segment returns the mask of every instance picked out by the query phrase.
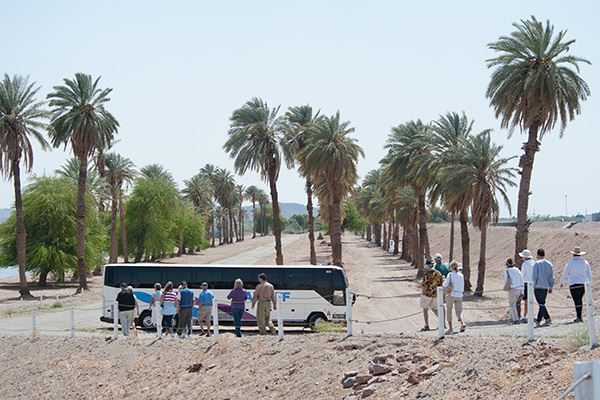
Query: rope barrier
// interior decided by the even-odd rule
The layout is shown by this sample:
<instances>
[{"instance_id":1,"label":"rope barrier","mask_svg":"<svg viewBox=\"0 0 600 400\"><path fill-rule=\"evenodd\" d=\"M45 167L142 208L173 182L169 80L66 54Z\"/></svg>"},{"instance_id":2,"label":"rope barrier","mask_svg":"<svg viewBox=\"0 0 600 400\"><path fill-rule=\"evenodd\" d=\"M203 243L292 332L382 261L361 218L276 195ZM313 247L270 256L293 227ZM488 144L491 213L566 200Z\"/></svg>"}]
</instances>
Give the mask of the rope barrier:
<instances>
[{"instance_id":1,"label":"rope barrier","mask_svg":"<svg viewBox=\"0 0 600 400\"><path fill-rule=\"evenodd\" d=\"M400 320L408 318L419 315L423 314L420 310L419 312L414 313L397 317L381 320L357 320L353 319L352 322L359 323L364 323L368 325L371 324L375 324L389 322Z\"/></svg>"}]
</instances>

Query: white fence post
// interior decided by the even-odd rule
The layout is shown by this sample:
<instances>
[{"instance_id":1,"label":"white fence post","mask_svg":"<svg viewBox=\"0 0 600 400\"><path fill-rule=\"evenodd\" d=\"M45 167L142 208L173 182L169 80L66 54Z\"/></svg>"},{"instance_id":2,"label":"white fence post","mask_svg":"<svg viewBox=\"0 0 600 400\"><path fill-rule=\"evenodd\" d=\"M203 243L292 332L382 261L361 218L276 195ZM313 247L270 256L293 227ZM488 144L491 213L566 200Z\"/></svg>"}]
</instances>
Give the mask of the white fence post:
<instances>
[{"instance_id":1,"label":"white fence post","mask_svg":"<svg viewBox=\"0 0 600 400\"><path fill-rule=\"evenodd\" d=\"M119 320L118 311L118 302L114 301L112 306L113 324L113 330L112 339L116 339L118 335L118 318Z\"/></svg>"},{"instance_id":2,"label":"white fence post","mask_svg":"<svg viewBox=\"0 0 600 400\"><path fill-rule=\"evenodd\" d=\"M534 292L534 285L532 281L527 284L527 297L528 295L527 303L528 305L527 326L528 342L534 341L534 301L535 297Z\"/></svg>"},{"instance_id":3,"label":"white fence post","mask_svg":"<svg viewBox=\"0 0 600 400\"><path fill-rule=\"evenodd\" d=\"M44 295L40 296L39 300L40 302L40 306L44 305L43 304L43 296Z\"/></svg>"},{"instance_id":4,"label":"white fence post","mask_svg":"<svg viewBox=\"0 0 600 400\"><path fill-rule=\"evenodd\" d=\"M353 335L352 316L352 292L350 288L346 288L346 312L347 332L347 336L351 336Z\"/></svg>"},{"instance_id":5,"label":"white fence post","mask_svg":"<svg viewBox=\"0 0 600 400\"><path fill-rule=\"evenodd\" d=\"M219 324L218 309L218 305L216 301L217 300L214 300L212 306L213 327L213 343L216 343L219 339Z\"/></svg>"},{"instance_id":6,"label":"white fence post","mask_svg":"<svg viewBox=\"0 0 600 400\"><path fill-rule=\"evenodd\" d=\"M574 382L560 398L561 399L566 399L569 393L574 392L574 398L583 400L600 398L600 361L595 360L593 361L577 362L574 364L573 375Z\"/></svg>"},{"instance_id":7,"label":"white fence post","mask_svg":"<svg viewBox=\"0 0 600 400\"><path fill-rule=\"evenodd\" d=\"M586 313L588 321L588 326L590 345L591 350L596 347L598 343L595 325L594 309L592 291L592 285L589 281L585 283L586 309ZM600 379L600 376L597 378ZM598 384L600 385L600 381Z\"/></svg>"},{"instance_id":8,"label":"white fence post","mask_svg":"<svg viewBox=\"0 0 600 400\"><path fill-rule=\"evenodd\" d=\"M445 334L445 319L444 298L443 287L439 286L437 289L437 299L438 321L438 339L444 338Z\"/></svg>"},{"instance_id":9,"label":"white fence post","mask_svg":"<svg viewBox=\"0 0 600 400\"><path fill-rule=\"evenodd\" d=\"M75 335L75 324L74 311L74 307L72 304L70 307L70 338L73 338Z\"/></svg>"},{"instance_id":10,"label":"white fence post","mask_svg":"<svg viewBox=\"0 0 600 400\"><path fill-rule=\"evenodd\" d=\"M34 309L32 309L32 337L35 337L37 333L36 322L36 310Z\"/></svg>"},{"instance_id":11,"label":"white fence post","mask_svg":"<svg viewBox=\"0 0 600 400\"><path fill-rule=\"evenodd\" d=\"M276 301L277 307L276 314L277 318L277 322L278 340L282 341L284 337L284 329L282 317L281 313L282 297L282 293L277 293L276 296L277 296Z\"/></svg>"},{"instance_id":12,"label":"white fence post","mask_svg":"<svg viewBox=\"0 0 600 400\"><path fill-rule=\"evenodd\" d=\"M155 301L154 306L154 310L152 311L155 317L156 329L157 333L156 331L157 338L160 338L162 333L162 322L160 318L160 305L158 301Z\"/></svg>"}]
</instances>

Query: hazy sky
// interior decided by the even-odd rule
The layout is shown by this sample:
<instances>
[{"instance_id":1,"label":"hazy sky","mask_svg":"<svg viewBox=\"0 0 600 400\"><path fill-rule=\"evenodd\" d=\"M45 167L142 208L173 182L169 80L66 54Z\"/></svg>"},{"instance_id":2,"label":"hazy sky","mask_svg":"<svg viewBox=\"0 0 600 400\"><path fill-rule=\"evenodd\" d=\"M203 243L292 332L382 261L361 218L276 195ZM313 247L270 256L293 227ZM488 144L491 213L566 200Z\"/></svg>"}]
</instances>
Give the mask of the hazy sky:
<instances>
[{"instance_id":1,"label":"hazy sky","mask_svg":"<svg viewBox=\"0 0 600 400\"><path fill-rule=\"evenodd\" d=\"M138 166L158 162L170 170L179 182L195 174L204 163L213 163L232 170L233 163L222 150L232 110L256 95L273 106L281 104L283 110L289 106L308 103L328 114L340 110L343 118L351 121L366 156L358 165L361 175L378 166L390 127L417 117L428 121L447 111L463 111L476 120L475 129L493 128L495 141L503 145L506 156L520 154L520 144L527 138L517 131L510 140L500 128L484 95L490 74L484 61L494 55L485 45L512 31L511 23L534 14L540 19L550 19L557 29L568 29L568 37L577 39L571 54L588 58L595 65L582 67L582 75L593 91L576 121L569 126L561 140L556 130L545 137L535 162L530 211L540 214L564 214L566 194L569 213L600 211L600 187L597 183L600 115L597 94L600 90L599 2L589 1L504 1L418 2L382 1L256 1L222 2L106 1L53 1L2 1L2 53L0 73L28 75L42 86L40 96L45 96L53 86L80 71L102 77L100 86L114 88L108 108L121 123L115 150L132 159ZM303 184L294 171L282 171L279 182L281 202L304 202ZM34 174L52 173L69 155L61 150L36 152ZM0 208L13 205L12 183L4 180L0 184ZM257 184L267 189L254 172L237 179L242 185ZM516 211L516 188L510 195Z\"/></svg>"}]
</instances>

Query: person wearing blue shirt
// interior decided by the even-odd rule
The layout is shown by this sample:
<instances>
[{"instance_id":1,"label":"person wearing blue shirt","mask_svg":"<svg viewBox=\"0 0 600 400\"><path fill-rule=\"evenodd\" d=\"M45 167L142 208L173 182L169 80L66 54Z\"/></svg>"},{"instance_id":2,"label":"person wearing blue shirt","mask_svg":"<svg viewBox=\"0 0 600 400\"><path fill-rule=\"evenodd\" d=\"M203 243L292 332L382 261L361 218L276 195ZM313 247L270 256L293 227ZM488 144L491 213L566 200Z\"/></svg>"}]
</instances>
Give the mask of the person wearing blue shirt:
<instances>
[{"instance_id":1,"label":"person wearing blue shirt","mask_svg":"<svg viewBox=\"0 0 600 400\"><path fill-rule=\"evenodd\" d=\"M196 303L199 307L198 312L198 321L201 330L200 335L204 334L204 325L206 325L206 336L210 338L211 318L211 312L214 299L214 295L212 291L208 290L208 283L204 281L201 285L201 291L198 296Z\"/></svg>"},{"instance_id":2,"label":"person wearing blue shirt","mask_svg":"<svg viewBox=\"0 0 600 400\"><path fill-rule=\"evenodd\" d=\"M186 332L188 337L192 335L192 315L194 303L194 292L187 287L187 282L184 280L181 284L181 289L178 294L176 304L177 304L178 322L178 334L180 338L186 337Z\"/></svg>"},{"instance_id":3,"label":"person wearing blue shirt","mask_svg":"<svg viewBox=\"0 0 600 400\"><path fill-rule=\"evenodd\" d=\"M541 322L543 318L545 321L543 326L551 325L551 319L546 306L546 298L548 294L551 294L554 286L554 275L553 266L549 261L545 259L545 253L544 249L538 249L537 254L537 260L533 266L532 278L534 286L534 294L539 307L538 315L536 321L536 326L542 326Z\"/></svg>"}]
</instances>

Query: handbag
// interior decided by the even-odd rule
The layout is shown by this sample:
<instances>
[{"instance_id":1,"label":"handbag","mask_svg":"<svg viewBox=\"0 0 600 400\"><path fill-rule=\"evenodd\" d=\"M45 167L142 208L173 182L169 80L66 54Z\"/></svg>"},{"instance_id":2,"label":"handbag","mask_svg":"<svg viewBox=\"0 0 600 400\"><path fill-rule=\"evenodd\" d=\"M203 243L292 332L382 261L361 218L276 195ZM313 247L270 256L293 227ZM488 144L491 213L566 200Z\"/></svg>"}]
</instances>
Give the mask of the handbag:
<instances>
[{"instance_id":1,"label":"handbag","mask_svg":"<svg viewBox=\"0 0 600 400\"><path fill-rule=\"evenodd\" d=\"M453 289L453 284L451 278L451 274L452 273L448 274L448 280L449 282L447 287L445 288L444 293L446 295L450 295Z\"/></svg>"},{"instance_id":2,"label":"handbag","mask_svg":"<svg viewBox=\"0 0 600 400\"><path fill-rule=\"evenodd\" d=\"M511 288L511 283L510 274L507 268L506 272L507 276L507 279L504 284L503 289L505 291L509 291Z\"/></svg>"}]
</instances>

